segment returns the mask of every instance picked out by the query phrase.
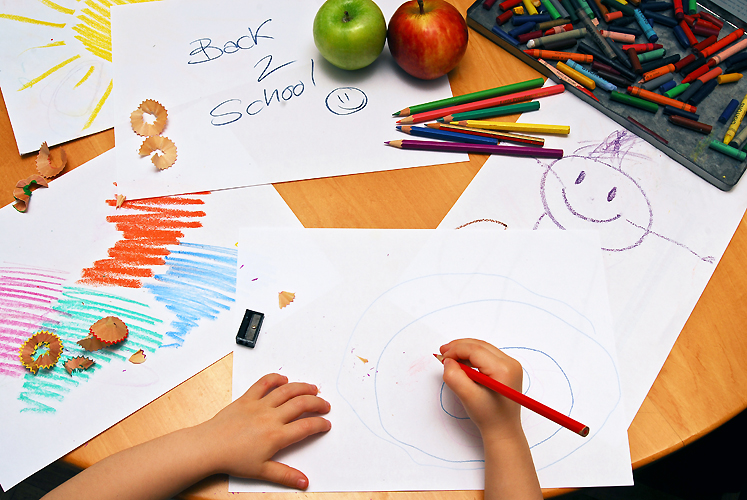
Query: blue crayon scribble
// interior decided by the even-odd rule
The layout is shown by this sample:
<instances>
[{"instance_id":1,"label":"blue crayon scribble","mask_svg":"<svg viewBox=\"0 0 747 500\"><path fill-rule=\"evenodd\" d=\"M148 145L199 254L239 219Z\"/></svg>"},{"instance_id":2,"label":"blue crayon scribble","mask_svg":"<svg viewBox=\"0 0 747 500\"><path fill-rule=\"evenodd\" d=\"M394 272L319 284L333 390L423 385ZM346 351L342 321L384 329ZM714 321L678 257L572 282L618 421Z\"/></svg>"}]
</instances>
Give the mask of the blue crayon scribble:
<instances>
[{"instance_id":1,"label":"blue crayon scribble","mask_svg":"<svg viewBox=\"0 0 747 500\"><path fill-rule=\"evenodd\" d=\"M166 273L154 276L157 283L148 283L143 286L152 292L158 301L165 304L166 308L176 315L176 319L172 321L169 331L164 335L172 342L165 343L160 347L180 347L191 330L197 326L200 320L205 319L214 320L222 311L230 309L230 304L235 301L236 281L237 249L181 242L166 258L164 263L169 267Z\"/></svg>"}]
</instances>

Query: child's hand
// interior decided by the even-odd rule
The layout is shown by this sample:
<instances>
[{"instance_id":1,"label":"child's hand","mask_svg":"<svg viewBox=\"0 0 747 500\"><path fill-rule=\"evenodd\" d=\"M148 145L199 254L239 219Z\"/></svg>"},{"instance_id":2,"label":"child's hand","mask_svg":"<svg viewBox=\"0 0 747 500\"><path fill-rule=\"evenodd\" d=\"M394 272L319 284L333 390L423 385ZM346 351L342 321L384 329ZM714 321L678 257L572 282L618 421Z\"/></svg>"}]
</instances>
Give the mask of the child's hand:
<instances>
[{"instance_id":1,"label":"child's hand","mask_svg":"<svg viewBox=\"0 0 747 500\"><path fill-rule=\"evenodd\" d=\"M327 414L330 409L329 403L316 396L318 389L314 385L302 383L289 383L287 378L278 374L270 374L263 377L248 389L246 393L212 418L198 427L206 453L206 460L211 460L214 465L214 473L226 473L236 476L264 480L299 489L307 489L309 479L301 472L286 465L270 460L278 451L311 435L329 430L331 426L329 421L319 416L304 416L305 413Z\"/></svg>"},{"instance_id":2,"label":"child's hand","mask_svg":"<svg viewBox=\"0 0 747 500\"><path fill-rule=\"evenodd\" d=\"M518 435L523 436L520 419L520 405L471 380L453 360L469 361L471 365L490 377L516 390L521 391L523 372L520 363L490 344L476 339L459 339L440 347L440 351L444 357L444 382L460 399L472 421L477 425L484 439L495 438L501 439Z\"/></svg>"}]
</instances>

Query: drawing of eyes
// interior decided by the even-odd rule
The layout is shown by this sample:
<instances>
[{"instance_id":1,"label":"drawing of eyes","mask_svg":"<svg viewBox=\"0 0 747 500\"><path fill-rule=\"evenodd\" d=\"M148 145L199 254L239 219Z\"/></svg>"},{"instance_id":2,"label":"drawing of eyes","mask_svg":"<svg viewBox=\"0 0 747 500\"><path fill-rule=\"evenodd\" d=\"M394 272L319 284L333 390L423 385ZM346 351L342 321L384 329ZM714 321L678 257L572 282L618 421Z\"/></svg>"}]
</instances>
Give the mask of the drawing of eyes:
<instances>
[{"instance_id":1,"label":"drawing of eyes","mask_svg":"<svg viewBox=\"0 0 747 500\"><path fill-rule=\"evenodd\" d=\"M607 196L607 201L610 202L615 198L616 194L616 187L613 187L609 192Z\"/></svg>"},{"instance_id":2,"label":"drawing of eyes","mask_svg":"<svg viewBox=\"0 0 747 500\"><path fill-rule=\"evenodd\" d=\"M584 173L586 172L582 170L575 181L576 186L577 185L584 181L586 174Z\"/></svg>"}]
</instances>

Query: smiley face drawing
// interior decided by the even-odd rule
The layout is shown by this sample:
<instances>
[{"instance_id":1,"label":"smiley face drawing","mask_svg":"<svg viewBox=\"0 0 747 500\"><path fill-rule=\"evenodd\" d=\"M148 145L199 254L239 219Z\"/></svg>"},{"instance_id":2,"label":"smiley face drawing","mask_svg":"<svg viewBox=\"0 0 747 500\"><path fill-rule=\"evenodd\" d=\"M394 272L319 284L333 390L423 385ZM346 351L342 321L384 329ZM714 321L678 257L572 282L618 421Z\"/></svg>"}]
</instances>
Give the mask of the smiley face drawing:
<instances>
[{"instance_id":1,"label":"smiley face drawing","mask_svg":"<svg viewBox=\"0 0 747 500\"><path fill-rule=\"evenodd\" d=\"M704 261L713 262L713 257L702 257L684 245L653 231L654 214L650 200L639 182L623 170L622 165L627 156L642 156L630 150L639 140L636 136L626 131L614 131L599 145L581 147L573 153L546 165L540 183L540 196L544 211L534 225L534 229L550 224L560 229L584 229L599 231L603 251L620 252L633 249L642 244L647 237L653 235L683 247Z\"/></svg>"},{"instance_id":2,"label":"smiley face drawing","mask_svg":"<svg viewBox=\"0 0 747 500\"><path fill-rule=\"evenodd\" d=\"M368 102L368 98L362 90L354 87L340 87L331 91L326 98L325 103L329 111L340 116L353 114L365 108Z\"/></svg>"}]
</instances>

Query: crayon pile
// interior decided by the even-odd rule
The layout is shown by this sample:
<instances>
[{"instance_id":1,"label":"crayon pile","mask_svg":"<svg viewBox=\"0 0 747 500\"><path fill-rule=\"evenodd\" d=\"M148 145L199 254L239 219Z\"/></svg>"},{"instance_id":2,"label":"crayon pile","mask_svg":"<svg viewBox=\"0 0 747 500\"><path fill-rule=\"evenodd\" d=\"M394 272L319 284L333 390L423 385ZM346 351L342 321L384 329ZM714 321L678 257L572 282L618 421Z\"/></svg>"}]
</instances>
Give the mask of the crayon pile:
<instances>
[{"instance_id":1,"label":"crayon pile","mask_svg":"<svg viewBox=\"0 0 747 500\"><path fill-rule=\"evenodd\" d=\"M562 93L565 89L563 84L542 88L544 82L541 77L525 81L432 102L414 105L395 112L393 116L400 118L396 127L402 133L434 140L396 140L384 142L388 146L403 149L516 156L559 159L563 157L563 149L544 148L545 142L544 138L523 134L531 133L568 135L571 127L562 125L517 123L486 120L492 118L539 110L540 103L537 99ZM425 127L416 125L431 120Z\"/></svg>"},{"instance_id":2,"label":"crayon pile","mask_svg":"<svg viewBox=\"0 0 747 500\"><path fill-rule=\"evenodd\" d=\"M731 26L689 0L517 0L484 0L472 6L468 14L482 10L481 20L489 15L493 26L481 21L482 28L490 28L489 37L504 46L517 50L525 61L530 58L568 85L621 116L650 136L673 148L662 135L666 135L685 146L706 139L710 148L743 164L747 154L743 149L747 141L747 126L739 128L747 108L747 100L742 73L747 67L747 38L743 29ZM710 109L707 116L697 111L699 107Z\"/></svg>"}]
</instances>

